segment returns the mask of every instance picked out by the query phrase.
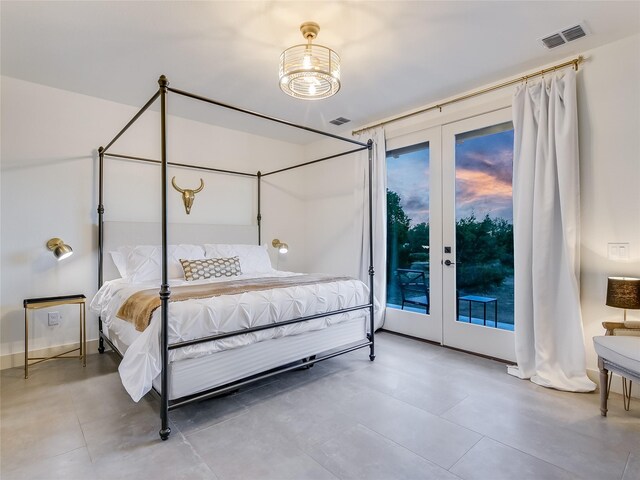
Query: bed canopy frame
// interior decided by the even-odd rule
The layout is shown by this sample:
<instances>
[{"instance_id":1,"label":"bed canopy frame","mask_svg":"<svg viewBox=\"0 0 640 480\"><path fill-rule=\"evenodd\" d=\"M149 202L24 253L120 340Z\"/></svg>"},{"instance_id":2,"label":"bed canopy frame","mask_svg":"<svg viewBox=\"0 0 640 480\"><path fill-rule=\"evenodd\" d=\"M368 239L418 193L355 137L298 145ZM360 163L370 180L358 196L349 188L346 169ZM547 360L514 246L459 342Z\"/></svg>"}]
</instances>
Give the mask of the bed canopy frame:
<instances>
[{"instance_id":1,"label":"bed canopy frame","mask_svg":"<svg viewBox=\"0 0 640 480\"><path fill-rule=\"evenodd\" d=\"M162 75L158 81L159 89L106 146L98 148L99 167L98 232L98 289L104 284L104 166L106 158L120 159L159 164L161 168L161 283L159 294L161 305L161 347L162 363L160 392L153 386L153 390L160 396L161 428L159 433L161 440L167 440L170 433L168 411L195 402L230 392L249 384L268 377L305 366L362 348L369 347L369 357L372 362L375 358L374 327L374 289L372 205L372 139L365 143L234 106L198 95L170 87L166 76ZM168 281L167 238L168 225L167 212L167 168L173 166L224 174L255 178L257 182L257 216L258 244L261 244L261 178L358 152L368 149L368 192L368 196L369 246L369 302L365 304L298 318L170 344L168 340L168 309L171 294ZM357 147L343 152L268 172L250 173L188 164L169 162L167 152L167 97L170 92L174 94L262 119L338 140ZM182 398L169 401L169 390L168 359L170 350L244 334L348 312L367 309L369 316L369 331L367 341L322 355L309 357L294 365L286 365ZM112 146L155 102L160 97L161 160L109 152ZM99 315L99 353L104 353L106 344L122 358L122 354L104 332L102 319Z\"/></svg>"}]
</instances>

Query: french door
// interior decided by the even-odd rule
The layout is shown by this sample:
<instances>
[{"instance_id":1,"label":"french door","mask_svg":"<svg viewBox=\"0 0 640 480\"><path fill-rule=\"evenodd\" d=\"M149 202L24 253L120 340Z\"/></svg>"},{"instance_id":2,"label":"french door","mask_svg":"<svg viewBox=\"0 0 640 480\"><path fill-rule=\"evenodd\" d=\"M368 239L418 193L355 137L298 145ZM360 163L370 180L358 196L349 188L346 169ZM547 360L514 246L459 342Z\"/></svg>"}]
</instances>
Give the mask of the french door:
<instances>
[{"instance_id":1,"label":"french door","mask_svg":"<svg viewBox=\"0 0 640 480\"><path fill-rule=\"evenodd\" d=\"M514 340L513 223L512 190L513 155L513 126L511 120L511 109L507 108L445 125L442 129L442 151L444 160L442 169L443 195L443 269L442 273L443 291L443 344L507 360L515 360Z\"/></svg>"},{"instance_id":2,"label":"french door","mask_svg":"<svg viewBox=\"0 0 640 480\"><path fill-rule=\"evenodd\" d=\"M515 360L513 332L513 248L512 181L513 135L510 109L503 109L390 140L387 147L388 219L388 295L385 328L457 348L508 360Z\"/></svg>"},{"instance_id":3,"label":"french door","mask_svg":"<svg viewBox=\"0 0 640 480\"><path fill-rule=\"evenodd\" d=\"M384 328L393 331L441 343L442 338L442 268L440 255L442 238L441 177L441 132L439 127L387 140L387 305Z\"/></svg>"}]
</instances>

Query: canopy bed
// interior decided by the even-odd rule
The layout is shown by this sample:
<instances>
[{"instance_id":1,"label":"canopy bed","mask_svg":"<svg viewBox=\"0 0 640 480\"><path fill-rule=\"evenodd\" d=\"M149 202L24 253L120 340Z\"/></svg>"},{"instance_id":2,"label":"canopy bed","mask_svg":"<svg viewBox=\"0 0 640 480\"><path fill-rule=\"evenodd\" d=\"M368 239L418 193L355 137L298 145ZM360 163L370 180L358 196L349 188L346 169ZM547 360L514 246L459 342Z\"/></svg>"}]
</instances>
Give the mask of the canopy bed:
<instances>
[{"instance_id":1,"label":"canopy bed","mask_svg":"<svg viewBox=\"0 0 640 480\"><path fill-rule=\"evenodd\" d=\"M122 358L120 371L125 387L136 401L152 388L160 397L161 439L166 440L170 433L168 412L180 406L230 392L256 381L369 346L369 360L374 360L374 307L371 170L372 166L372 140L364 143L240 108L170 87L165 76L160 76L158 90L151 98L107 145L99 148L98 251L98 292L91 305L99 314L99 352L104 353L106 344ZM266 250L262 247L261 180L265 177L368 149L368 202L369 256L368 287L356 279L280 272L271 268ZM169 162L167 152L167 97L169 93L337 140L351 146L346 151L273 171L253 173ZM257 182L257 224L248 226L193 225L169 223L167 216L168 166L188 168L211 173L246 177ZM107 159L154 163L161 167L161 223L106 222L104 218L104 167ZM159 97L160 101L161 160L110 152L111 147ZM184 277L190 262L223 265L221 275L217 269L212 281ZM125 272L119 280L111 262L105 261L106 253L111 253L114 263ZM173 240L177 245L168 245L168 230ZM161 234L160 245L154 240L159 230Z\"/></svg>"}]
</instances>

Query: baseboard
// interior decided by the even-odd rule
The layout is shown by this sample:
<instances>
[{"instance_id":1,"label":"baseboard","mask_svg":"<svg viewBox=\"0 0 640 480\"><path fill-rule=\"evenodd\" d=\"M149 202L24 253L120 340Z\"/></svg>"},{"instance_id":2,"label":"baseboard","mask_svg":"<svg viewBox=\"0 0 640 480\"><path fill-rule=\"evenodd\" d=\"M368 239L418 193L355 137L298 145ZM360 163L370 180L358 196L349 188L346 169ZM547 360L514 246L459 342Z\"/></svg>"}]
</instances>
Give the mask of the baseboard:
<instances>
[{"instance_id":1,"label":"baseboard","mask_svg":"<svg viewBox=\"0 0 640 480\"><path fill-rule=\"evenodd\" d=\"M79 347L79 342L36 350L30 350L29 355L31 357L46 357L59 354L66 351ZM24 366L24 352L19 352L17 353L9 354L0 356L0 370L11 368ZM98 353L98 340L87 340L87 354Z\"/></svg>"},{"instance_id":2,"label":"baseboard","mask_svg":"<svg viewBox=\"0 0 640 480\"><path fill-rule=\"evenodd\" d=\"M615 373L611 382L611 392L616 393L622 395L622 384L621 377ZM587 369L587 374L590 379L599 386L599 370L595 369ZM636 386L634 383L634 389L632 386L632 398L640 399L640 386Z\"/></svg>"}]
</instances>

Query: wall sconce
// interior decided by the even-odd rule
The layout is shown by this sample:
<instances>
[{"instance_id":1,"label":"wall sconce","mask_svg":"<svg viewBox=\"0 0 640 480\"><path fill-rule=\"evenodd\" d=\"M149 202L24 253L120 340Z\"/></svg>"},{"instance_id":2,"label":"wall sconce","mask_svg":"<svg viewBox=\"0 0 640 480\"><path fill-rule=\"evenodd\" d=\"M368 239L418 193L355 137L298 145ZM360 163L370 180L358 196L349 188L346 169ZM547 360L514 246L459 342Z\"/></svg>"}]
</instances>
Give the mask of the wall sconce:
<instances>
[{"instance_id":1,"label":"wall sconce","mask_svg":"<svg viewBox=\"0 0 640 480\"><path fill-rule=\"evenodd\" d=\"M628 277L608 277L607 293L605 305L624 309L624 321L626 321L626 309L640 309L640 279Z\"/></svg>"},{"instance_id":2,"label":"wall sconce","mask_svg":"<svg viewBox=\"0 0 640 480\"><path fill-rule=\"evenodd\" d=\"M57 260L59 261L72 255L73 251L71 247L63 242L60 238L52 238L46 244L48 249L52 251Z\"/></svg>"},{"instance_id":3,"label":"wall sconce","mask_svg":"<svg viewBox=\"0 0 640 480\"><path fill-rule=\"evenodd\" d=\"M278 249L278 252L282 254L286 254L287 253L289 248L287 244L283 242L282 242L278 239L274 239L272 242L272 246L277 249Z\"/></svg>"}]
</instances>

